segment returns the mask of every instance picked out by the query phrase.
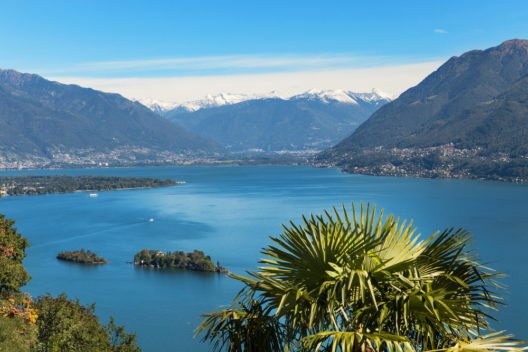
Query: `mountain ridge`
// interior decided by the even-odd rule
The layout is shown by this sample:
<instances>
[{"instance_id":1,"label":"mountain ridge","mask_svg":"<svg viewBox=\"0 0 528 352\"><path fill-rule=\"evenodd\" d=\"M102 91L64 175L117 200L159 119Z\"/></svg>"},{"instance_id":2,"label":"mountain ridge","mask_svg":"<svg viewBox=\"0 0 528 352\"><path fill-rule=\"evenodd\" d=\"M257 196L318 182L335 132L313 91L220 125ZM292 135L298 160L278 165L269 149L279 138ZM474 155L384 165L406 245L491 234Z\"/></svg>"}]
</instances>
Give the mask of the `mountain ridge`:
<instances>
[{"instance_id":1,"label":"mountain ridge","mask_svg":"<svg viewBox=\"0 0 528 352\"><path fill-rule=\"evenodd\" d=\"M303 151L312 153L330 146L351 132L373 112L389 100L374 93L354 93L343 91L330 91L311 91L288 98L270 97L246 100L241 102L213 107L203 108L190 112L176 109L163 115L168 119L176 122L193 132L214 140L228 150L234 152L279 152L283 153Z\"/></svg>"},{"instance_id":2,"label":"mountain ridge","mask_svg":"<svg viewBox=\"0 0 528 352\"><path fill-rule=\"evenodd\" d=\"M49 81L35 74L27 74L12 70L0 70L0 165L17 167L25 163L29 166L37 166L58 163L95 163L105 160L116 161L121 158L131 161L139 159L147 159L160 153L170 154L174 158L181 158L192 153L203 154L221 149L216 144L186 131L182 128L165 120L137 102L133 102L118 94L102 92L89 88Z\"/></svg>"},{"instance_id":3,"label":"mountain ridge","mask_svg":"<svg viewBox=\"0 0 528 352\"><path fill-rule=\"evenodd\" d=\"M161 115L173 112L193 112L201 109L219 107L219 106L236 104L245 101L270 99L274 98L286 100L309 98L330 101L340 101L347 104L346 98L349 103L356 103L350 99L358 99L364 101L391 101L395 97L378 89L374 88L369 92L356 92L351 90L331 89L312 89L299 93L288 95L281 94L275 91L263 94L255 94L233 93L222 92L215 94L209 94L200 99L196 99L180 103L160 101L148 98L139 98L134 100L144 105L153 111ZM335 99L339 95L347 95L344 100Z\"/></svg>"},{"instance_id":4,"label":"mountain ridge","mask_svg":"<svg viewBox=\"0 0 528 352\"><path fill-rule=\"evenodd\" d=\"M519 103L528 92L523 89L528 81L528 41L515 39L503 42L499 45L485 50L473 50L451 58L417 85L402 93L399 98L381 108L353 133L335 146L319 155L317 163L337 165L349 171L372 174L411 175L434 177L471 177L475 178L512 179L528 177L525 153L526 149L525 131L528 127L528 113L525 105ZM514 140L510 140L510 135L519 136ZM496 101L503 101L499 108ZM509 120L502 118L509 114Z\"/></svg>"}]
</instances>

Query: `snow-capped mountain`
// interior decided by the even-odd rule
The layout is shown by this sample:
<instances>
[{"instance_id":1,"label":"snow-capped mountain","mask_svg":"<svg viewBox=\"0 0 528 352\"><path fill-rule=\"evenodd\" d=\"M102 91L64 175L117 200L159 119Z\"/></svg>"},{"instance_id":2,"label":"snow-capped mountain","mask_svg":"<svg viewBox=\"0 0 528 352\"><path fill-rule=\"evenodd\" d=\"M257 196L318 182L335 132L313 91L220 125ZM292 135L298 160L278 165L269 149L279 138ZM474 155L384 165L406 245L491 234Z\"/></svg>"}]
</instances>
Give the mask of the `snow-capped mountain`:
<instances>
[{"instance_id":1,"label":"snow-capped mountain","mask_svg":"<svg viewBox=\"0 0 528 352\"><path fill-rule=\"evenodd\" d=\"M357 93L352 91L340 90L321 90L313 89L304 93L292 96L290 99L301 99L318 100L324 103L330 103L335 102L347 104L358 104L361 102L380 104L385 103L392 100L392 98L389 94L385 93L378 89L374 89L370 92L364 93Z\"/></svg>"},{"instance_id":2,"label":"snow-capped mountain","mask_svg":"<svg viewBox=\"0 0 528 352\"><path fill-rule=\"evenodd\" d=\"M191 101L184 103L180 104L176 106L184 109L188 111L196 111L203 108L208 108L220 106L225 105L235 104L243 101L253 99L254 97L244 94L219 93L221 94L213 95L210 94L203 98L198 100Z\"/></svg>"},{"instance_id":3,"label":"snow-capped mountain","mask_svg":"<svg viewBox=\"0 0 528 352\"><path fill-rule=\"evenodd\" d=\"M184 111L191 112L206 108L218 107L219 106L236 104L244 101L251 100L271 98L279 98L280 96L274 92L270 92L272 93L259 95L253 94L243 94L221 93L214 95L210 94L205 97L201 99L187 102L175 105L174 108L180 111Z\"/></svg>"},{"instance_id":4,"label":"snow-capped mountain","mask_svg":"<svg viewBox=\"0 0 528 352\"><path fill-rule=\"evenodd\" d=\"M259 150L267 152L321 150L333 145L350 134L377 109L390 100L387 95L375 90L367 93L358 93L342 90L311 90L307 92L286 98L274 93L259 96L238 94L222 94L207 97L201 100L179 105L174 109L165 113L164 117L199 135L212 139L228 150L235 152L243 152Z\"/></svg>"},{"instance_id":5,"label":"snow-capped mountain","mask_svg":"<svg viewBox=\"0 0 528 352\"><path fill-rule=\"evenodd\" d=\"M385 100L386 102L394 100L396 97L379 89L375 88L373 88L370 92L364 93L359 93L349 92L349 94L362 100L368 102L382 101Z\"/></svg>"},{"instance_id":6,"label":"snow-capped mountain","mask_svg":"<svg viewBox=\"0 0 528 352\"><path fill-rule=\"evenodd\" d=\"M138 100L143 104L155 111L162 114L170 111L178 113L193 112L203 109L235 104L250 100L273 99L296 100L302 99L315 100L325 103L330 103L335 102L349 104L358 104L362 102L370 104L380 105L393 100L390 95L374 88L371 92L360 93L344 90L327 90L313 89L303 93L290 96L283 95L275 91L265 94L245 94L221 93L214 95L210 94L201 99L180 103L162 103L151 100Z\"/></svg>"},{"instance_id":7,"label":"snow-capped mountain","mask_svg":"<svg viewBox=\"0 0 528 352\"><path fill-rule=\"evenodd\" d=\"M134 100L136 101L147 107L154 112L160 115L162 115L166 112L175 109L178 104L174 103L164 102L148 98L140 98L142 99L138 99Z\"/></svg>"}]
</instances>

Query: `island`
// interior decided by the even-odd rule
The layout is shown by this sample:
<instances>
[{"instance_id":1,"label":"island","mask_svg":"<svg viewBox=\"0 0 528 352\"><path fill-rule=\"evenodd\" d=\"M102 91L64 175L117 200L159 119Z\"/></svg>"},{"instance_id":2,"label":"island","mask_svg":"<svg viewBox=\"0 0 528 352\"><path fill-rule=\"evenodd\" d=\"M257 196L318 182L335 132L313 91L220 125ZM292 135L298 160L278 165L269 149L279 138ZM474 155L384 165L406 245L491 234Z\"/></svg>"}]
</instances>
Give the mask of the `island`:
<instances>
[{"instance_id":1,"label":"island","mask_svg":"<svg viewBox=\"0 0 528 352\"><path fill-rule=\"evenodd\" d=\"M107 260L88 250L81 249L76 251L65 251L61 252L57 255L57 259L65 261L73 262L81 264L90 264L95 265L108 264Z\"/></svg>"},{"instance_id":2,"label":"island","mask_svg":"<svg viewBox=\"0 0 528 352\"><path fill-rule=\"evenodd\" d=\"M86 192L115 190L135 189L161 187L179 184L184 182L179 181L164 179L103 176L75 176L53 175L45 176L0 176L0 196L35 195L58 193L66 193L82 191Z\"/></svg>"},{"instance_id":3,"label":"island","mask_svg":"<svg viewBox=\"0 0 528 352\"><path fill-rule=\"evenodd\" d=\"M193 252L187 253L182 251L168 252L164 252L157 250L152 250L144 249L134 255L134 265L142 267L155 268L171 268L195 271L210 272L225 273L228 271L217 262L216 266L209 255L205 255L203 251L195 250Z\"/></svg>"}]
</instances>

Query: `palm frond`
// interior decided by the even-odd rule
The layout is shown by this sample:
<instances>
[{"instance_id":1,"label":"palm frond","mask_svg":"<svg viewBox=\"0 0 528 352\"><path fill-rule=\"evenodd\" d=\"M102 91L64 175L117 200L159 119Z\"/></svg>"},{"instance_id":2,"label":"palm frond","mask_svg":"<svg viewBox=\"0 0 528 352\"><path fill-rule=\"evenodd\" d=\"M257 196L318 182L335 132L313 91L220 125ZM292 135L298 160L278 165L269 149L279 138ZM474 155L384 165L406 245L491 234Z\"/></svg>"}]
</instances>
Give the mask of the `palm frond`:
<instances>
[{"instance_id":1,"label":"palm frond","mask_svg":"<svg viewBox=\"0 0 528 352\"><path fill-rule=\"evenodd\" d=\"M483 352L516 351L523 351L528 350L528 346L523 346L523 341L515 340L512 335L505 334L505 331L500 331L492 333L473 339L460 340L454 342L453 346L443 349L437 350L435 351L456 352ZM429 352L433 351L425 351Z\"/></svg>"}]
</instances>

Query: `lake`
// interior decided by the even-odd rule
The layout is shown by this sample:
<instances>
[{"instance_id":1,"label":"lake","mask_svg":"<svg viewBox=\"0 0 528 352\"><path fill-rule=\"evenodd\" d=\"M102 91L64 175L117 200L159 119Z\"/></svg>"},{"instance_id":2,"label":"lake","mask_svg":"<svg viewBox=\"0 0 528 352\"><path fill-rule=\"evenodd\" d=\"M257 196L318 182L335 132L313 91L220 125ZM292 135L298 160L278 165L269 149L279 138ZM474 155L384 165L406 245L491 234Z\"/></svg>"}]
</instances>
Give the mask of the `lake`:
<instances>
[{"instance_id":1,"label":"lake","mask_svg":"<svg viewBox=\"0 0 528 352\"><path fill-rule=\"evenodd\" d=\"M268 236L280 233L282 224L290 220L299 221L301 214L318 213L333 206L354 201L370 201L389 212L414 221L420 232L425 235L447 227L464 227L473 233L479 253L490 266L509 275L504 281L508 285L507 306L498 315L500 321L495 327L508 329L519 338L528 339L528 307L525 303L528 290L528 266L524 261L528 246L528 185L481 181L375 177L345 174L335 169L320 169L302 166L189 166L0 172L1 175L32 174L102 175L169 178L186 181L184 185L155 189L100 192L98 198L89 198L87 193L0 198L0 212L17 222L17 229L32 242L24 264L33 278L25 289L35 296L45 293L57 294L64 292L86 304L96 302L98 314L105 320L111 315L129 331L136 332L143 351L207 351L209 347L193 339L193 331L200 321L200 314L229 304L240 287L236 281L219 274L139 269L128 263L136 252L144 248L166 250L202 250L233 272L240 273L255 268L262 248L269 243ZM110 260L108 266L86 267L55 260L58 251L81 249L89 249Z\"/></svg>"}]
</instances>

